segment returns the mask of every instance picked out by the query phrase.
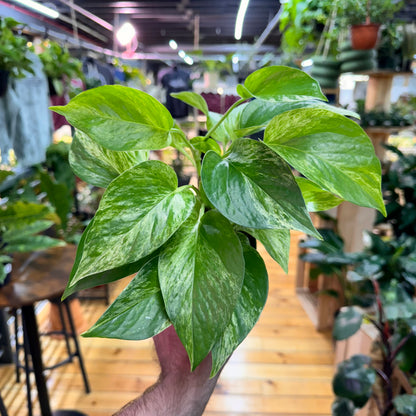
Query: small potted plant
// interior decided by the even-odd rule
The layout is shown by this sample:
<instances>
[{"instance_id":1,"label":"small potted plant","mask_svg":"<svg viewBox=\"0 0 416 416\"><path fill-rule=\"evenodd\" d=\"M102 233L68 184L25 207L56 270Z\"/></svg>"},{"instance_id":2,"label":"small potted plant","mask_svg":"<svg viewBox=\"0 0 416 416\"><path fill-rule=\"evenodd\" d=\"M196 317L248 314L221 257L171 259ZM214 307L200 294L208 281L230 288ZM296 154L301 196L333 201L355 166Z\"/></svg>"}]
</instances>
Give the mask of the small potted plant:
<instances>
[{"instance_id":1,"label":"small potted plant","mask_svg":"<svg viewBox=\"0 0 416 416\"><path fill-rule=\"evenodd\" d=\"M23 78L25 75L25 71L33 73L32 67L32 63L27 56L28 47L26 39L20 36L16 36L14 32L17 30L20 25L18 22L11 18L7 17L0 17L0 97L4 95L6 91L9 77L16 78Z\"/></svg>"},{"instance_id":2,"label":"small potted plant","mask_svg":"<svg viewBox=\"0 0 416 416\"><path fill-rule=\"evenodd\" d=\"M50 95L56 95L61 96L64 94L65 90L72 78L84 78L82 71L82 63L77 59L72 57L66 48L61 46L56 42L51 40L47 40L42 43L43 50L39 55L40 58L43 64L44 71L48 78L50 93Z\"/></svg>"},{"instance_id":3,"label":"small potted plant","mask_svg":"<svg viewBox=\"0 0 416 416\"><path fill-rule=\"evenodd\" d=\"M144 92L120 86L104 86L81 93L66 105L51 108L64 116L77 130L73 141L69 160L77 175L92 184L106 188L96 214L82 236L64 297L84 288L111 282L136 272L136 276L99 320L85 335L137 340L151 337L173 325L188 354L193 371L210 352L212 356L212 376L218 373L230 355L247 335L259 317L267 297L268 280L264 262L248 241L247 234L258 239L278 263L287 271L291 228L320 237L309 217L308 210L325 209L336 201L347 200L385 212L381 194L381 168L370 141L360 126L343 115L346 111L328 105L317 82L301 70L280 66L272 66L253 72L237 89L240 99L223 115L210 112L204 99L196 93L182 92L173 96L202 111L208 120L206 135L187 139L164 106ZM147 160L149 150L163 149L170 145L193 162L200 186L187 185L179 187L174 170L161 161ZM250 140L249 135L264 130L264 139ZM306 178L295 179L290 166L301 172Z\"/></svg>"},{"instance_id":4,"label":"small potted plant","mask_svg":"<svg viewBox=\"0 0 416 416\"><path fill-rule=\"evenodd\" d=\"M394 14L403 7L404 2L401 0L346 0L342 2L339 17L345 26L350 25L351 40L353 49L364 50L373 49L377 42L379 29L381 24L386 22L393 18Z\"/></svg>"}]
</instances>

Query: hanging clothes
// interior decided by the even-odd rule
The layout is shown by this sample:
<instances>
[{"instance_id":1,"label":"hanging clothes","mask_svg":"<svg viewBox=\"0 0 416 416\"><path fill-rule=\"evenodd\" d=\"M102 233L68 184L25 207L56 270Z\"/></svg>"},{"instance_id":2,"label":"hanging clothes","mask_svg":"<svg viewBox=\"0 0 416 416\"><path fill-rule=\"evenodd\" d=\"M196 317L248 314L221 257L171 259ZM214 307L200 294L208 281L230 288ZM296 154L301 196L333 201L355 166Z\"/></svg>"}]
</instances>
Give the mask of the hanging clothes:
<instances>
[{"instance_id":1,"label":"hanging clothes","mask_svg":"<svg viewBox=\"0 0 416 416\"><path fill-rule=\"evenodd\" d=\"M189 106L182 101L179 100L170 96L171 93L191 90L190 77L189 73L176 67L174 67L169 71L165 73L161 79L162 86L166 89L166 106L169 111L174 118L182 118L188 115Z\"/></svg>"},{"instance_id":2,"label":"hanging clothes","mask_svg":"<svg viewBox=\"0 0 416 416\"><path fill-rule=\"evenodd\" d=\"M29 53L29 57L32 62L34 74L26 73L26 78L10 80L6 94L0 98L0 147L3 161L7 162L7 157L9 150L14 149L19 166L30 166L44 161L46 149L52 141L52 118L49 109L48 82L43 70L43 66L37 55Z\"/></svg>"}]
</instances>

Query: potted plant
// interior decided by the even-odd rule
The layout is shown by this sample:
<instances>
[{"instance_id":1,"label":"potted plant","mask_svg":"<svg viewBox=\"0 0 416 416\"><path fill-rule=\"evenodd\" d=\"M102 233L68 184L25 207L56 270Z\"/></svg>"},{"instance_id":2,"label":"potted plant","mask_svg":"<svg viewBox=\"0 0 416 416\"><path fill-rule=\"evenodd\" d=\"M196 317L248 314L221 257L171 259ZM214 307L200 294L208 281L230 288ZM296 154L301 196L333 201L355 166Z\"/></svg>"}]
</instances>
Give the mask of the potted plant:
<instances>
[{"instance_id":1,"label":"potted plant","mask_svg":"<svg viewBox=\"0 0 416 416\"><path fill-rule=\"evenodd\" d=\"M21 78L25 76L24 71L34 73L31 67L32 63L26 55L28 49L26 39L14 34L20 24L12 18L6 17L0 17L0 97L4 95L6 91L9 77L16 78Z\"/></svg>"},{"instance_id":2,"label":"potted plant","mask_svg":"<svg viewBox=\"0 0 416 416\"><path fill-rule=\"evenodd\" d=\"M361 354L355 355L340 363L333 380L333 390L337 397L332 406L332 415L337 416L353 416L356 410L364 407L368 402L372 401L369 412L358 414L363 415L380 416L403 415L416 416L416 400L414 380L416 356L415 352L416 338L414 323L416 316L416 305L412 298L393 284L382 290L374 273L369 269L359 277L369 280L374 288L376 307L372 310L364 312L356 307L344 307L340 312L335 322L333 334L336 340L345 340L355 334L361 327L364 319L372 325L378 335L374 341L371 356ZM353 278L356 282L359 275L355 273Z\"/></svg>"},{"instance_id":3,"label":"potted plant","mask_svg":"<svg viewBox=\"0 0 416 416\"><path fill-rule=\"evenodd\" d=\"M63 96L65 89L69 84L72 78L84 78L82 71L82 63L77 59L72 57L66 48L60 46L57 42L50 40L45 40L42 45L43 49L39 56L43 64L44 71L48 78L50 93L50 95L54 95Z\"/></svg>"},{"instance_id":4,"label":"potted plant","mask_svg":"<svg viewBox=\"0 0 416 416\"><path fill-rule=\"evenodd\" d=\"M377 41L379 29L381 24L386 22L393 18L394 14L403 7L404 2L401 0L346 0L342 2L342 9L340 9L340 15L341 21L344 26L350 25L351 40L353 49L366 50L374 48Z\"/></svg>"},{"instance_id":5,"label":"potted plant","mask_svg":"<svg viewBox=\"0 0 416 416\"><path fill-rule=\"evenodd\" d=\"M259 317L267 297L267 273L261 257L248 242L247 235L258 239L278 263L287 271L291 228L319 237L307 210L325 209L336 201L347 200L385 212L380 189L380 165L370 141L359 125L344 116L344 110L329 106L316 81L300 70L279 66L262 68L251 74L237 90L241 98L223 115L210 113L204 100L197 93L183 92L173 95L207 115L208 133L188 140L167 111L157 100L143 92L120 86L104 86L81 93L64 106L52 107L77 129L71 148L70 161L75 173L89 183L106 188L96 214L82 236L64 297L78 290L110 282L134 273L138 274L98 321L85 335L139 340L150 337L173 325L188 354L192 370L211 352L213 362L211 375L215 375L252 328ZM148 150L172 146L192 161L199 179L199 188L187 185L178 188L175 171L161 161L147 160ZM263 141L252 140L247 136L263 129ZM301 172L306 178L295 179L289 165Z\"/></svg>"},{"instance_id":6,"label":"potted plant","mask_svg":"<svg viewBox=\"0 0 416 416\"><path fill-rule=\"evenodd\" d=\"M20 201L13 201L0 205L0 284L4 284L11 271L12 255L19 252L29 252L48 248L66 244L62 241L44 235L37 235L53 225L56 217L51 209L43 204ZM0 183L13 173L12 172L4 171L0 171Z\"/></svg>"}]
</instances>

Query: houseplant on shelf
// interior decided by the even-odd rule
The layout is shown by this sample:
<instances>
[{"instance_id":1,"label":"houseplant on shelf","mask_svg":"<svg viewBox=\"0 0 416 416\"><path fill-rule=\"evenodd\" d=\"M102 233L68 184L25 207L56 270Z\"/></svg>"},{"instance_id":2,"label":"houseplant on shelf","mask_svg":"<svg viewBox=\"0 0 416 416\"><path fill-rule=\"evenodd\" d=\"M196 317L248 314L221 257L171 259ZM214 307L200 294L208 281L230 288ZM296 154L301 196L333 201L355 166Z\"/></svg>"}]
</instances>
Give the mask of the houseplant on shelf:
<instances>
[{"instance_id":1,"label":"houseplant on shelf","mask_svg":"<svg viewBox=\"0 0 416 416\"><path fill-rule=\"evenodd\" d=\"M9 17L0 17L0 98L6 91L9 76L13 78L21 78L25 76L24 71L33 73L32 67L32 63L26 55L28 49L26 39L20 36L15 35L14 30L15 32L20 25L21 24Z\"/></svg>"},{"instance_id":2,"label":"houseplant on shelf","mask_svg":"<svg viewBox=\"0 0 416 416\"><path fill-rule=\"evenodd\" d=\"M341 26L346 26L350 25L351 42L354 49L361 49L366 50L374 48L377 41L379 29L381 24L387 22L392 19L395 13L403 7L404 3L402 0L344 0L339 15Z\"/></svg>"},{"instance_id":3,"label":"houseplant on shelf","mask_svg":"<svg viewBox=\"0 0 416 416\"><path fill-rule=\"evenodd\" d=\"M77 129L69 159L76 174L89 183L106 188L97 213L82 236L74 265L64 297L80 289L111 282L136 272L136 276L99 320L85 335L138 340L154 336L172 324L188 354L192 371L211 352L213 362L211 376L218 372L229 356L247 335L259 317L267 297L267 274L263 261L255 249L248 244L247 235L257 238L277 262L287 271L291 228L320 237L311 222L308 212L347 200L385 212L380 189L380 165L369 139L357 124L344 116L344 110L328 106L317 82L298 69L276 66L261 69L251 74L237 90L241 99L223 115L209 113L203 97L191 92L178 93L174 96L201 110L208 118L207 135L188 140L167 111L158 101L143 92L119 86L105 86L81 93L66 105L51 108L64 116ZM150 149L160 149L173 146L192 161L199 179L199 188L189 185L178 187L174 170L160 161L146 160ZM246 136L265 129L263 141L251 140ZM297 179L292 175L289 163L306 177Z\"/></svg>"},{"instance_id":4,"label":"houseplant on shelf","mask_svg":"<svg viewBox=\"0 0 416 416\"><path fill-rule=\"evenodd\" d=\"M339 364L333 380L333 390L337 397L332 406L332 415L337 416L353 416L356 410L362 408L371 400L372 410L367 414L383 416L403 415L416 416L415 374L416 354L416 333L415 329L416 305L411 297L398 286L391 284L382 291L378 281L377 273L369 267L360 269L360 274L354 272L353 280L357 282L367 280L374 288L375 309L365 312L355 307L344 307L340 312L335 322L333 334L336 340L348 339L360 329L364 319L371 323L378 335L374 342L371 356L362 354L353 356Z\"/></svg>"}]
</instances>

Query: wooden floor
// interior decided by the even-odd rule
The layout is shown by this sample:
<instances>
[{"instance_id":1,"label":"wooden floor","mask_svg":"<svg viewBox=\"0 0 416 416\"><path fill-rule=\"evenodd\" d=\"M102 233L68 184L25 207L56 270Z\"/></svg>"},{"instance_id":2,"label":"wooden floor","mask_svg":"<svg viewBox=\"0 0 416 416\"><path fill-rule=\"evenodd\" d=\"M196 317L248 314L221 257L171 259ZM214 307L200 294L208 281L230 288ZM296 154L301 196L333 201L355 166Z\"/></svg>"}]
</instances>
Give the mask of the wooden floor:
<instances>
[{"instance_id":1,"label":"wooden floor","mask_svg":"<svg viewBox=\"0 0 416 416\"><path fill-rule=\"evenodd\" d=\"M333 349L330 336L317 333L296 298L294 287L294 275L296 268L297 234L292 240L289 275L285 275L277 264L273 262L264 250L260 249L268 267L270 282L270 289L268 301L260 320L248 337L237 350L225 368L203 416L258 416L262 415L313 416L329 416L332 399L331 382L333 371ZM47 375L52 409L75 409L92 416L108 416L142 392L157 379L158 369L151 340L138 342L81 338L81 344L92 389L90 394L84 394L82 379L76 362L52 371ZM10 416L27 416L24 376L20 384L15 383L14 366L0 366L0 390ZM43 338L44 362L49 363L58 356L64 354L64 341L47 339ZM93 323L106 308L102 301L82 302L84 318L88 323ZM44 312L38 317L43 326L46 320ZM120 284L112 290L114 297L119 289ZM35 403L35 416L40 413Z\"/></svg>"}]
</instances>

